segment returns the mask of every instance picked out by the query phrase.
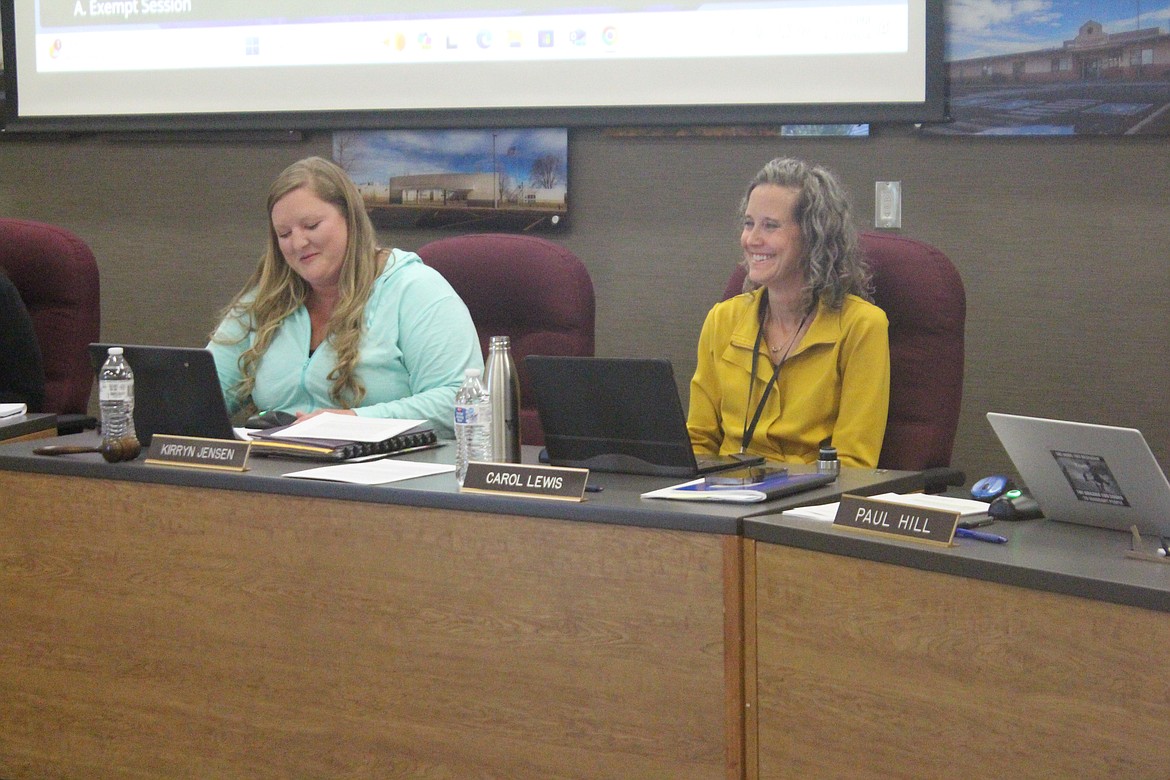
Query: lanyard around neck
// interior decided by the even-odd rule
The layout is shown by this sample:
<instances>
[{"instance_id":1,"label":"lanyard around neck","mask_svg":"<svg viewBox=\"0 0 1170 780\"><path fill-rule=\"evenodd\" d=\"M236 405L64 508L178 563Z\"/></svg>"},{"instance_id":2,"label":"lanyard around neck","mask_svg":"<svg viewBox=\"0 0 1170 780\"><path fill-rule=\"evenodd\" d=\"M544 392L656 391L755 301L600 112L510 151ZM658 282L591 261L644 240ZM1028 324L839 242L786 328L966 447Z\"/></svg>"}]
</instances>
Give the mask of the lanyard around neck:
<instances>
[{"instance_id":1,"label":"lanyard around neck","mask_svg":"<svg viewBox=\"0 0 1170 780\"><path fill-rule=\"evenodd\" d=\"M781 358L776 364L772 374L765 387L749 424L746 418L741 438L741 453L746 452L754 436L754 432L762 415L763 409L772 389L776 385L781 368L786 361L795 343L796 337L804 326L809 316L807 312L802 318L795 334ZM761 296L758 315L758 329L753 349L749 381L747 403L749 407L757 369L761 344L763 340L765 315L768 305L768 293L766 288Z\"/></svg>"}]
</instances>

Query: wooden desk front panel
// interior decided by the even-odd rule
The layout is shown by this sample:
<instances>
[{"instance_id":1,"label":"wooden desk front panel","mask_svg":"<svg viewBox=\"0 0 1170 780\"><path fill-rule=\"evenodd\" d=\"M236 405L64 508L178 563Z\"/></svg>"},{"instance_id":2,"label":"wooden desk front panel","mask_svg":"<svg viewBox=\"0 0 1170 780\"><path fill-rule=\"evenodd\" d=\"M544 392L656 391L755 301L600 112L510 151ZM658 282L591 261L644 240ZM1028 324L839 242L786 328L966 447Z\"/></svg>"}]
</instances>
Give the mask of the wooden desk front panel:
<instances>
[{"instance_id":1,"label":"wooden desk front panel","mask_svg":"<svg viewBox=\"0 0 1170 780\"><path fill-rule=\"evenodd\" d=\"M528 777L715 778L742 772L739 540L735 537L0 471L0 777L25 777Z\"/></svg>"},{"instance_id":2,"label":"wooden desk front panel","mask_svg":"<svg viewBox=\"0 0 1170 780\"><path fill-rule=\"evenodd\" d=\"M748 540L745 555L748 702L755 698L755 720L748 733L748 777L775 778L1109 778L1170 778L1170 614ZM758 767L751 761L754 744L758 743Z\"/></svg>"},{"instance_id":3,"label":"wooden desk front panel","mask_svg":"<svg viewBox=\"0 0 1170 780\"><path fill-rule=\"evenodd\" d=\"M56 437L58 434L56 427L3 439L5 443L36 440Z\"/></svg>"}]
</instances>

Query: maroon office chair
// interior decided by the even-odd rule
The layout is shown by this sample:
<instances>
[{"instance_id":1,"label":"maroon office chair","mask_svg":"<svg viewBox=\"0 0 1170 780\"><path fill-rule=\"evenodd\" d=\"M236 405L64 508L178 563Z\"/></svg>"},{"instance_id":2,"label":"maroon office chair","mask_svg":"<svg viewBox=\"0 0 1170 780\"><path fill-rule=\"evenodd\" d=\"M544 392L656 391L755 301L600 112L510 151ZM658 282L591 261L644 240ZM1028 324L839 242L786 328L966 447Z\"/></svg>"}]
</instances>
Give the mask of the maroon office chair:
<instances>
[{"instance_id":1,"label":"maroon office chair","mask_svg":"<svg viewBox=\"0 0 1170 780\"><path fill-rule=\"evenodd\" d=\"M874 302L886 312L889 322L891 381L888 422L878 467L901 470L945 469L950 463L958 424L963 385L964 361L965 292L962 280L950 260L940 250L919 240L878 233L861 233L860 240L872 272ZM722 296L726 299L743 291L743 266L736 266ZM963 484L961 473L946 475L946 484Z\"/></svg>"},{"instance_id":2,"label":"maroon office chair","mask_svg":"<svg viewBox=\"0 0 1170 780\"><path fill-rule=\"evenodd\" d=\"M87 345L100 339L100 292L99 271L92 251L78 236L63 228L38 222L15 219L0 219L0 262L20 293L31 318L41 351L46 381L44 411L63 415L58 428L65 432L92 424L92 419L86 416L95 372L88 357Z\"/></svg>"},{"instance_id":3,"label":"maroon office chair","mask_svg":"<svg viewBox=\"0 0 1170 780\"><path fill-rule=\"evenodd\" d=\"M565 247L546 239L523 234L486 233L455 236L430 242L417 249L424 262L441 273L465 302L476 326L486 360L491 336L508 335L520 382L521 443L541 445L544 439L524 358L529 354L583 356L595 355L595 302L592 281L582 262Z\"/></svg>"}]
</instances>

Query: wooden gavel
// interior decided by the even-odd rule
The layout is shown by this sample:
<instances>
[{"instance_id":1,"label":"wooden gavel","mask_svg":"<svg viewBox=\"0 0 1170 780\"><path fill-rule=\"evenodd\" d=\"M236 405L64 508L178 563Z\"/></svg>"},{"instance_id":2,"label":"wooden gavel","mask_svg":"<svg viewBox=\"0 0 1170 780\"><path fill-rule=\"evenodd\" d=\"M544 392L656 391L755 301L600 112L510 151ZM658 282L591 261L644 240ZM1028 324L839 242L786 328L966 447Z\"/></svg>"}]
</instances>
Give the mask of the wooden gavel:
<instances>
[{"instance_id":1,"label":"wooden gavel","mask_svg":"<svg viewBox=\"0 0 1170 780\"><path fill-rule=\"evenodd\" d=\"M34 454L51 456L73 454L99 453L107 462L112 463L134 460L141 453L141 445L135 437L126 437L110 441L103 440L101 444L96 447L77 445L49 445L38 447L33 450Z\"/></svg>"}]
</instances>

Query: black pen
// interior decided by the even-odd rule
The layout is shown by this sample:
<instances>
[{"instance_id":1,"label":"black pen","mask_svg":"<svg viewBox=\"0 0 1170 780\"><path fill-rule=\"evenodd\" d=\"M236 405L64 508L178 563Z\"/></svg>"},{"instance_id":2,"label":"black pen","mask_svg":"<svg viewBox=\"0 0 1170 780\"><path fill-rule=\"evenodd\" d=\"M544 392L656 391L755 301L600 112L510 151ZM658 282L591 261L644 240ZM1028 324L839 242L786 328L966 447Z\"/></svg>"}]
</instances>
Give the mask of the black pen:
<instances>
[{"instance_id":1,"label":"black pen","mask_svg":"<svg viewBox=\"0 0 1170 780\"><path fill-rule=\"evenodd\" d=\"M589 492L598 493L603 491L603 486L597 485L586 485L585 492Z\"/></svg>"}]
</instances>

